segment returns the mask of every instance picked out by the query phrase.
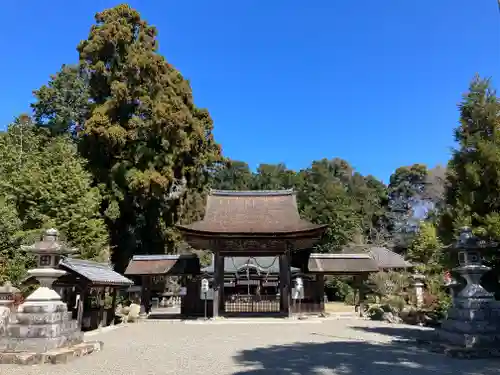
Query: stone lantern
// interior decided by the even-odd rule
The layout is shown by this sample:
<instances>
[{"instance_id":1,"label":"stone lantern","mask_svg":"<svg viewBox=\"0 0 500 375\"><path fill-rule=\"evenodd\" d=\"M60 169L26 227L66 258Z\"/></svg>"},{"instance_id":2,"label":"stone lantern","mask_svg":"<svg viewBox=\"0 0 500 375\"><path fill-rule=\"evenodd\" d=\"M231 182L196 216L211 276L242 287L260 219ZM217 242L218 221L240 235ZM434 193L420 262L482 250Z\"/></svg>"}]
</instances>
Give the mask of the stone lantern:
<instances>
[{"instance_id":1,"label":"stone lantern","mask_svg":"<svg viewBox=\"0 0 500 375\"><path fill-rule=\"evenodd\" d=\"M493 294L486 291L480 284L481 280L485 273L492 269L482 263L482 251L491 244L474 236L470 228L464 227L461 232L456 247L458 251L458 260L459 266L453 270L460 275L466 282L465 287L459 291L456 297L461 298L479 298L489 300L494 299Z\"/></svg>"},{"instance_id":2,"label":"stone lantern","mask_svg":"<svg viewBox=\"0 0 500 375\"><path fill-rule=\"evenodd\" d=\"M40 282L40 287L27 297L23 303L19 306L15 315L15 323L9 323L7 330L7 337L3 342L0 338L0 349L13 353L43 353L54 349L82 343L83 335L77 321L72 319L72 313L67 311L67 305L62 301L60 296L52 287L52 283L67 272L54 268L58 265L60 257L74 252L77 250L68 248L58 240L57 230L51 228L45 232L42 240L30 246L22 246L23 250L34 253L37 257L37 268L28 270L28 274ZM4 359L0 355L0 363Z\"/></svg>"},{"instance_id":3,"label":"stone lantern","mask_svg":"<svg viewBox=\"0 0 500 375\"><path fill-rule=\"evenodd\" d=\"M480 239L473 235L470 228L463 228L455 247L458 252L458 259L459 267L452 269L465 280L466 285L457 292L453 300L453 307L449 309L447 319L442 322L441 328L436 331L441 343L451 346L455 352L462 356L475 357L500 355L500 303L496 301L493 294L484 289L480 282L485 273L491 269L482 263L482 253L485 249L496 245Z\"/></svg>"},{"instance_id":4,"label":"stone lantern","mask_svg":"<svg viewBox=\"0 0 500 375\"><path fill-rule=\"evenodd\" d=\"M3 306L9 307L13 302L14 304L15 296L20 294L20 290L17 288L13 287L11 283L8 280L4 285L0 287L0 307Z\"/></svg>"},{"instance_id":5,"label":"stone lantern","mask_svg":"<svg viewBox=\"0 0 500 375\"><path fill-rule=\"evenodd\" d=\"M425 276L416 270L415 272L412 276L412 280L415 293L416 302L416 306L420 309L423 305L424 301L424 286Z\"/></svg>"},{"instance_id":6,"label":"stone lantern","mask_svg":"<svg viewBox=\"0 0 500 375\"><path fill-rule=\"evenodd\" d=\"M42 287L51 287L53 282L59 277L65 274L64 271L56 269L60 261L61 257L69 255L77 252L77 249L67 247L63 242L59 241L58 236L58 231L55 229L48 229L44 234L41 241L36 242L32 245L21 247L24 251L35 254L37 259L37 268L28 271L29 274L37 279Z\"/></svg>"}]
</instances>

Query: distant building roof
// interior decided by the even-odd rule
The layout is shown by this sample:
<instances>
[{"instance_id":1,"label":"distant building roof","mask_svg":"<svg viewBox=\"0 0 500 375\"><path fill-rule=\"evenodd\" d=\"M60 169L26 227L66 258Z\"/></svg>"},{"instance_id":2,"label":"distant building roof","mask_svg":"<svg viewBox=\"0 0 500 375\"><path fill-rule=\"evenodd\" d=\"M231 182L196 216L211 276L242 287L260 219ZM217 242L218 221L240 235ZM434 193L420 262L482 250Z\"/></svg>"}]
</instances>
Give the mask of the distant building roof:
<instances>
[{"instance_id":1,"label":"distant building roof","mask_svg":"<svg viewBox=\"0 0 500 375\"><path fill-rule=\"evenodd\" d=\"M375 261L380 269L403 269L410 268L414 266L413 264L405 260L403 256L392 251L384 247L374 246L360 246L352 245L343 249L341 253L348 254L353 254L366 253L370 255Z\"/></svg>"},{"instance_id":2,"label":"distant building roof","mask_svg":"<svg viewBox=\"0 0 500 375\"><path fill-rule=\"evenodd\" d=\"M368 247L368 252L377 263L379 268L384 269L398 269L400 268L404 269L413 267L412 263L405 260L403 256L392 251L384 247Z\"/></svg>"},{"instance_id":3,"label":"distant building roof","mask_svg":"<svg viewBox=\"0 0 500 375\"><path fill-rule=\"evenodd\" d=\"M173 275L198 274L200 270L200 264L199 259L196 254L181 254L179 255L137 255L133 256L125 271L125 275L131 276L148 275Z\"/></svg>"},{"instance_id":4,"label":"distant building roof","mask_svg":"<svg viewBox=\"0 0 500 375\"><path fill-rule=\"evenodd\" d=\"M325 254L321 253L312 253L309 259L308 268L309 272L331 274L352 274L373 272L377 272L379 268L373 258L368 253L355 253L351 254L345 253L329 253Z\"/></svg>"},{"instance_id":5,"label":"distant building roof","mask_svg":"<svg viewBox=\"0 0 500 375\"><path fill-rule=\"evenodd\" d=\"M109 265L86 260L75 259L71 258L62 258L59 263L59 267L67 271L75 273L91 282L93 285L112 286L128 286L133 285L133 281L114 271Z\"/></svg>"},{"instance_id":6,"label":"distant building roof","mask_svg":"<svg viewBox=\"0 0 500 375\"><path fill-rule=\"evenodd\" d=\"M279 264L279 258L270 256L244 257L224 257L224 273L235 273L239 271L243 271L249 268L254 269L263 274L279 274L280 269ZM200 270L204 273L214 273L214 265L212 261L212 264ZM296 272L301 271L297 268L291 267L292 272Z\"/></svg>"}]
</instances>

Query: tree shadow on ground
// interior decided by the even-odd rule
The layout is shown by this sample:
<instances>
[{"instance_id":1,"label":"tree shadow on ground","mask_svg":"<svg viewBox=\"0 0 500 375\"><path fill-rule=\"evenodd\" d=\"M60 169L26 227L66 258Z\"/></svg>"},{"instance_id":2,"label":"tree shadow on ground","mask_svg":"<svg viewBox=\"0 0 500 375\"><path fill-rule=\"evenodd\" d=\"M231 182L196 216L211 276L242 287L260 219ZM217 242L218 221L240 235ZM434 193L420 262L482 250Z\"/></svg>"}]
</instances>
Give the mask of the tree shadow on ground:
<instances>
[{"instance_id":1,"label":"tree shadow on ground","mask_svg":"<svg viewBox=\"0 0 500 375\"><path fill-rule=\"evenodd\" d=\"M415 340L415 339L432 340L433 339L432 335L435 330L431 328L423 328L416 326L401 327L395 326L381 326L375 327L355 326L349 327L356 331L362 331L368 333L389 336L396 340Z\"/></svg>"},{"instance_id":2,"label":"tree shadow on ground","mask_svg":"<svg viewBox=\"0 0 500 375\"><path fill-rule=\"evenodd\" d=\"M235 358L236 362L242 367L241 371L232 374L237 375L263 375L267 374L310 375L328 374L359 375L363 374L370 375L382 374L387 375L429 375L439 374L488 375L499 374L499 362L494 360L461 360L430 352L407 343L394 341L387 343L374 342L350 339L317 333L311 337L311 341L328 338L335 340L330 342L313 342L257 348L240 352ZM400 328L399 337L409 338L416 330L410 329L403 333L404 328Z\"/></svg>"}]
</instances>

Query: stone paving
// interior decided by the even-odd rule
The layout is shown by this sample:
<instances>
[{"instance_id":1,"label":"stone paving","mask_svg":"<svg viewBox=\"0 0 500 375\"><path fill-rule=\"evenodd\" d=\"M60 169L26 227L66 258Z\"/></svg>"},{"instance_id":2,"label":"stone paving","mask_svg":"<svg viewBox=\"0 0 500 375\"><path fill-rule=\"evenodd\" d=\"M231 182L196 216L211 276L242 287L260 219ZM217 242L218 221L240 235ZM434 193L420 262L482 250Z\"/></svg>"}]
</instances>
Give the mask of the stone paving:
<instances>
[{"instance_id":1,"label":"stone paving","mask_svg":"<svg viewBox=\"0 0 500 375\"><path fill-rule=\"evenodd\" d=\"M121 375L126 374L149 375L206 375L252 375L279 374L298 375L329 374L404 375L459 374L474 375L478 374L491 375L500 373L500 362L493 360L462 360L449 358L442 355L425 352L400 341L416 336L423 330L412 327L371 322L358 319L341 319L318 322L302 321L283 323L265 323L261 322L233 324L229 322L214 324L173 323L166 321L147 321L92 335L87 339L104 341L104 350L63 365L21 366L0 365L0 375Z\"/></svg>"}]
</instances>

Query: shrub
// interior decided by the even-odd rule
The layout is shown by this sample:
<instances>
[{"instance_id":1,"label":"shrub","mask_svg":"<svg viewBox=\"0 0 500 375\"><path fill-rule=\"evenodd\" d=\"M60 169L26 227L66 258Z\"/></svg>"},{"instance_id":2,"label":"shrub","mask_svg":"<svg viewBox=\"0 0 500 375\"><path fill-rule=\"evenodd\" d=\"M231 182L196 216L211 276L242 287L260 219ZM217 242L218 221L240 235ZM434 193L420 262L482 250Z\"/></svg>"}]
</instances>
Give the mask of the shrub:
<instances>
[{"instance_id":1,"label":"shrub","mask_svg":"<svg viewBox=\"0 0 500 375\"><path fill-rule=\"evenodd\" d=\"M377 304L375 304L368 307L367 313L368 317L372 320L382 320L383 318L384 313L386 312L382 306Z\"/></svg>"}]
</instances>

